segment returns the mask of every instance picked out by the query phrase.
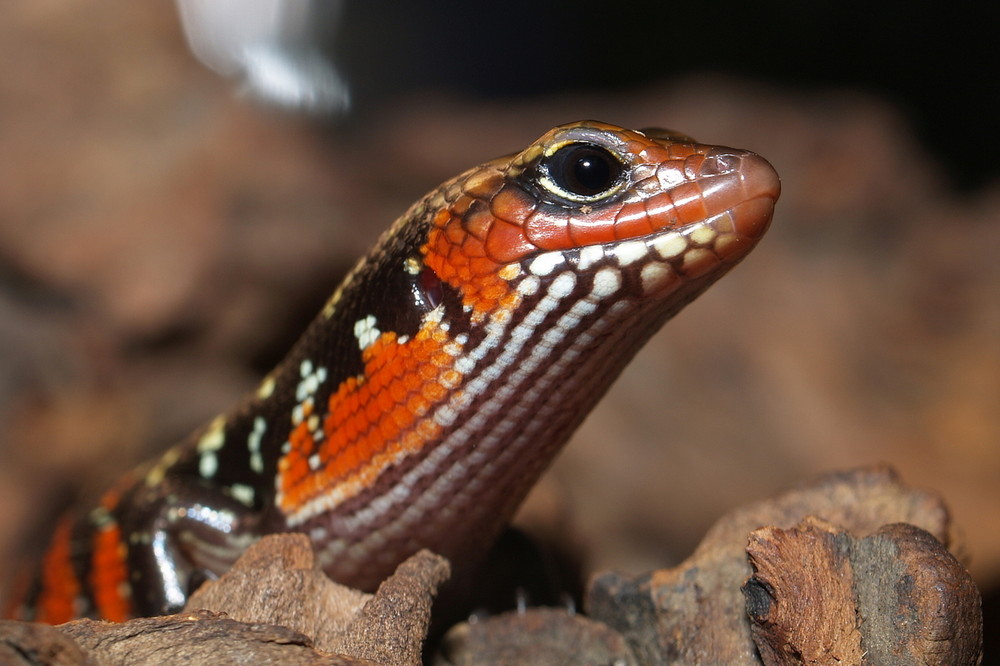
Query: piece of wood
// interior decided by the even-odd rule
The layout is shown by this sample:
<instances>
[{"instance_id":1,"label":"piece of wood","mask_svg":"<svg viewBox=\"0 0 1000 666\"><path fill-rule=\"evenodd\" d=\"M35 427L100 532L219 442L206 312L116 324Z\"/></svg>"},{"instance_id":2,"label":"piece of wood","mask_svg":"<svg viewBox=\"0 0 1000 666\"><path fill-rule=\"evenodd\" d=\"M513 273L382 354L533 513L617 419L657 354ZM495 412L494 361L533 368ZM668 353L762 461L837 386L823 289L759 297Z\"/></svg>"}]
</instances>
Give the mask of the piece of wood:
<instances>
[{"instance_id":1,"label":"piece of wood","mask_svg":"<svg viewBox=\"0 0 1000 666\"><path fill-rule=\"evenodd\" d=\"M276 663L306 666L379 666L370 661L349 656L324 654L316 651L308 637L287 628L273 625L242 623L208 611L199 611L159 617L134 619L123 623L112 623L83 619L60 625L59 630L76 641L88 654L93 663L98 665L225 664L251 664Z\"/></svg>"},{"instance_id":2,"label":"piece of wood","mask_svg":"<svg viewBox=\"0 0 1000 666\"><path fill-rule=\"evenodd\" d=\"M475 621L463 622L450 630L443 641L435 666L489 666L497 664L517 664L523 666L548 666L554 664L614 664L618 666L636 666L638 663L623 637L602 623L556 608L534 608L519 612L510 612Z\"/></svg>"},{"instance_id":3,"label":"piece of wood","mask_svg":"<svg viewBox=\"0 0 1000 666\"><path fill-rule=\"evenodd\" d=\"M876 532L886 524L906 522L920 528L933 542L915 540L911 558L925 558L928 571L923 580L940 578L960 587L962 592L942 594L943 598L960 602L935 624L930 618L936 611L927 605L915 610L925 624L961 637L954 642L965 646L961 651L974 653L978 635L981 644L981 616L977 615L979 596L967 574L960 584L956 577L957 559L943 560L940 555L952 541L947 509L937 496L905 487L890 468L882 466L829 475L778 497L744 506L724 517L713 527L691 557L678 566L638 576L604 573L592 579L585 606L590 615L622 633L641 664L703 664L756 665L761 663L751 631L741 587L752 573L746 551L748 534L764 526L791 529L810 516L816 516L859 538ZM815 613L816 604L828 595L835 608L822 622L841 631L846 663L858 656L858 637L842 626L855 610L835 567L824 577L808 581L809 585L795 590L803 605L799 616ZM807 554L807 563L823 561L830 546L821 539L815 550ZM886 622L887 618L874 611L867 622ZM873 646L862 645L862 653ZM801 564L806 571L813 565Z\"/></svg>"},{"instance_id":4,"label":"piece of wood","mask_svg":"<svg viewBox=\"0 0 1000 666\"><path fill-rule=\"evenodd\" d=\"M908 524L889 524L866 538L857 538L822 521L810 518L791 530L768 527L751 533L747 553L755 572L744 587L753 639L766 666L869 664L892 664L896 666L962 666L979 664L982 656L982 618L979 593L966 569L930 533Z\"/></svg>"},{"instance_id":5,"label":"piece of wood","mask_svg":"<svg viewBox=\"0 0 1000 666\"><path fill-rule=\"evenodd\" d=\"M0 620L0 663L9 666L25 666L43 663L47 666L91 666L99 663L89 657L86 653L73 639L54 627L48 625L8 620Z\"/></svg>"},{"instance_id":6,"label":"piece of wood","mask_svg":"<svg viewBox=\"0 0 1000 666\"><path fill-rule=\"evenodd\" d=\"M224 613L232 619L243 622L282 625L310 637L317 649L338 653L346 629L373 596L334 583L317 566L312 547L307 536L300 534L266 536L247 550L227 573L217 580L203 584L189 599L184 610L189 613L201 609Z\"/></svg>"},{"instance_id":7,"label":"piece of wood","mask_svg":"<svg viewBox=\"0 0 1000 666\"><path fill-rule=\"evenodd\" d=\"M459 625L446 636L437 664L451 666L502 663L718 664L783 666L794 664L912 664L971 665L979 662L982 646L981 597L966 570L944 544L952 544L947 510L936 496L906 488L890 469L881 467L831 475L773 499L745 506L718 521L692 556L680 566L633 577L609 573L594 578L585 604L591 617L574 616L563 610L532 609ZM265 538L246 552L229 573L198 591L183 614L114 624L82 620L53 628L14 622L0 623L0 658L15 663L91 664L146 663L268 663L402 666L419 664L435 592L448 573L447 562L429 553L419 553L402 564L373 596L336 586L321 573L307 539L292 534ZM199 604L218 612L195 610Z\"/></svg>"},{"instance_id":8,"label":"piece of wood","mask_svg":"<svg viewBox=\"0 0 1000 666\"><path fill-rule=\"evenodd\" d=\"M249 548L231 569L217 581L203 585L189 600L186 609L191 610L202 608L225 612L232 618L244 622L282 625L309 636L318 650L366 659L389 666L407 666L420 663L423 644L429 626L433 599L438 588L449 576L449 566L445 559L423 550L402 563L393 575L384 581L373 596L333 583L320 569L309 539L303 534L282 534L265 537Z\"/></svg>"}]
</instances>

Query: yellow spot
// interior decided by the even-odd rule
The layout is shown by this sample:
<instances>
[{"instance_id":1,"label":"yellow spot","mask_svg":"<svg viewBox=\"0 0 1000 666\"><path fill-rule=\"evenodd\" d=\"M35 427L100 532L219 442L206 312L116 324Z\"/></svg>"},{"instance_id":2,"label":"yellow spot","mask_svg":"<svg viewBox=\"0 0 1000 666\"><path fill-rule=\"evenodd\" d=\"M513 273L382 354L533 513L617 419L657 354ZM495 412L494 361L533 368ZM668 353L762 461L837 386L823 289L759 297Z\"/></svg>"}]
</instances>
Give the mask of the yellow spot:
<instances>
[{"instance_id":1,"label":"yellow spot","mask_svg":"<svg viewBox=\"0 0 1000 666\"><path fill-rule=\"evenodd\" d=\"M276 383L274 377L269 374L258 387L256 395L261 400L266 400L273 394Z\"/></svg>"},{"instance_id":2,"label":"yellow spot","mask_svg":"<svg viewBox=\"0 0 1000 666\"><path fill-rule=\"evenodd\" d=\"M220 449L223 445L225 440L224 433L224 429L226 422L225 417L221 415L215 418L210 424L205 432L200 438L197 445L197 449L199 453L203 453Z\"/></svg>"},{"instance_id":3,"label":"yellow spot","mask_svg":"<svg viewBox=\"0 0 1000 666\"><path fill-rule=\"evenodd\" d=\"M690 235L691 239L696 243L703 245L707 245L714 239L716 232L711 226L705 225L694 230Z\"/></svg>"},{"instance_id":4,"label":"yellow spot","mask_svg":"<svg viewBox=\"0 0 1000 666\"><path fill-rule=\"evenodd\" d=\"M498 276L503 279L509 281L518 277L521 273L521 269L519 264L507 264L498 271Z\"/></svg>"},{"instance_id":5,"label":"yellow spot","mask_svg":"<svg viewBox=\"0 0 1000 666\"><path fill-rule=\"evenodd\" d=\"M554 142L550 144L544 148L544 154L547 158L551 156L556 152L563 147L567 145L572 142L567 140L563 140L558 142Z\"/></svg>"},{"instance_id":6,"label":"yellow spot","mask_svg":"<svg viewBox=\"0 0 1000 666\"><path fill-rule=\"evenodd\" d=\"M328 319L332 316L335 311L344 290L344 286L352 275L349 275L334 292L326 303L322 312L324 317ZM353 270L356 271L358 267Z\"/></svg>"},{"instance_id":7,"label":"yellow spot","mask_svg":"<svg viewBox=\"0 0 1000 666\"><path fill-rule=\"evenodd\" d=\"M179 447L174 447L165 452L147 474L144 479L147 485L151 487L159 484L163 479L168 469L176 463L180 456L180 451Z\"/></svg>"},{"instance_id":8,"label":"yellow spot","mask_svg":"<svg viewBox=\"0 0 1000 666\"><path fill-rule=\"evenodd\" d=\"M671 234L656 239L652 243L653 247L660 255L663 259L669 259L679 255L687 248L687 242L685 238L677 234Z\"/></svg>"}]
</instances>

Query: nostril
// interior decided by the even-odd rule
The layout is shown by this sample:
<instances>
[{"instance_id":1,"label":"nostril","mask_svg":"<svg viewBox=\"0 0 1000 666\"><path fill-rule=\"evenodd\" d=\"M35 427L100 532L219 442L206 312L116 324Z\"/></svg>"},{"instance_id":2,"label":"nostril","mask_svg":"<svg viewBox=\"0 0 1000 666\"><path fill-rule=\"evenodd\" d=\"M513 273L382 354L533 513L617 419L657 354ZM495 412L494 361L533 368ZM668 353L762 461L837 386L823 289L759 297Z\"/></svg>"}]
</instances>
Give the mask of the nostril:
<instances>
[{"instance_id":1,"label":"nostril","mask_svg":"<svg viewBox=\"0 0 1000 666\"><path fill-rule=\"evenodd\" d=\"M739 169L741 159L741 155L729 153L716 153L707 155L704 159L699 170L699 176L705 176L722 175L734 172Z\"/></svg>"}]
</instances>

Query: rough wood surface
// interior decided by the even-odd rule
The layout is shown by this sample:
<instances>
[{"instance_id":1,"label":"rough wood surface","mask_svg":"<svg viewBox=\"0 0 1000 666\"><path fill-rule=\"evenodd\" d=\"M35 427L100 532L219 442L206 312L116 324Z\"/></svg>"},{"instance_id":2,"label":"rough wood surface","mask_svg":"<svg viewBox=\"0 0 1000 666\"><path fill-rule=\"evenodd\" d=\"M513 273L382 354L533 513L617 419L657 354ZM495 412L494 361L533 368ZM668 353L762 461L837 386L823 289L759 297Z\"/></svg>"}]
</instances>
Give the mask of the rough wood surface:
<instances>
[{"instance_id":1,"label":"rough wood surface","mask_svg":"<svg viewBox=\"0 0 1000 666\"><path fill-rule=\"evenodd\" d=\"M232 619L243 622L281 625L311 637L316 648L330 652L338 652L345 631L372 596L334 583L316 565L313 550L306 535L280 535L265 538L249 549L226 574L216 581L206 583L190 597L185 609L188 613L201 609L225 613Z\"/></svg>"},{"instance_id":2,"label":"rough wood surface","mask_svg":"<svg viewBox=\"0 0 1000 666\"><path fill-rule=\"evenodd\" d=\"M752 532L747 552L755 572L744 588L753 637L766 666L865 664L891 664L901 666L958 666L978 664L982 657L982 619L979 594L968 572L932 535L916 527L899 523L885 526L869 537L858 538L812 518L792 530L766 528Z\"/></svg>"},{"instance_id":3,"label":"rough wood surface","mask_svg":"<svg viewBox=\"0 0 1000 666\"><path fill-rule=\"evenodd\" d=\"M99 665L221 664L255 664L276 663L306 666L379 666L368 660L342 655L330 655L316 651L308 637L285 627L262 624L246 624L206 611L132 620L124 623L109 623L90 620L79 620L59 626L59 630L71 637L88 653L92 663Z\"/></svg>"},{"instance_id":4,"label":"rough wood surface","mask_svg":"<svg viewBox=\"0 0 1000 666\"><path fill-rule=\"evenodd\" d=\"M770 500L751 504L721 519L692 556L680 566L635 577L606 573L593 580L586 603L589 619L557 609L532 609L459 624L445 636L435 666L472 666L480 664L759 665L831 664L958 665L980 663L983 634L979 593L962 564L948 549L950 527L947 512L937 497L906 488L889 468L879 467L832 475ZM404 562L373 596L334 585L318 570L309 542L299 535L267 537L246 552L229 573L198 591L183 614L114 624L82 620L54 628L15 622L0 623L0 663L59 664L273 663L401 666L420 664L434 594L448 574L445 560L423 552Z\"/></svg>"},{"instance_id":5,"label":"rough wood surface","mask_svg":"<svg viewBox=\"0 0 1000 666\"><path fill-rule=\"evenodd\" d=\"M740 588L752 573L746 550L748 534L764 526L791 529L810 516L817 516L846 533L861 537L877 532L871 544L883 544L882 525L904 522L924 537L896 547L920 564L892 579L902 584L944 585L939 597L913 598L910 621L921 625L917 650L932 656L945 639L951 641L961 653L974 658L981 646L982 619L979 613L980 598L967 573L947 551L950 529L947 510L936 496L906 488L889 468L878 467L831 475L772 499L746 506L726 516L714 526L692 556L679 566L634 577L605 572L592 581L586 604L588 614L623 633L641 664L761 664ZM813 615L829 604L828 617L813 620L844 643L843 663L911 663L903 661L878 661L875 646L865 644L849 629L855 602L836 567L844 565L834 558L832 570L817 571L818 564L834 556L821 538L814 548L790 564L788 575L802 578L794 593L801 604L799 618ZM895 603L889 606L870 605L864 622L891 625L898 609ZM884 581L871 569L858 574L859 589L883 590ZM890 644L916 645L903 639L903 625L890 626ZM925 663L952 663L932 660Z\"/></svg>"},{"instance_id":6,"label":"rough wood surface","mask_svg":"<svg viewBox=\"0 0 1000 666\"><path fill-rule=\"evenodd\" d=\"M453 628L446 636L434 666L494 666L498 664L515 664L525 666L540 666L594 664L613 664L617 666L634 666L639 664L622 636L600 622L553 608L537 608L519 612L511 612L474 622L464 622Z\"/></svg>"},{"instance_id":7,"label":"rough wood surface","mask_svg":"<svg viewBox=\"0 0 1000 666\"><path fill-rule=\"evenodd\" d=\"M98 662L88 657L86 653L73 639L54 627L47 625L6 620L0 620L0 664L15 666L38 664L44 664L50 666L59 666L96 665Z\"/></svg>"}]
</instances>

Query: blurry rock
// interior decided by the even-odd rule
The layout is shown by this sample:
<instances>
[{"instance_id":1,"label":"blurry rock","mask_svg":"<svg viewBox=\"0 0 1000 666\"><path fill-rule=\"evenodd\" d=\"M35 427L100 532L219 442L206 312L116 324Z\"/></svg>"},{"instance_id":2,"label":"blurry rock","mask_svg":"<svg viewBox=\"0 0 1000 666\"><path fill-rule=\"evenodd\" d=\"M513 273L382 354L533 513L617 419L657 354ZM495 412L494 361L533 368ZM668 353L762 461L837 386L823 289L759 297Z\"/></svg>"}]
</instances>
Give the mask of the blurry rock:
<instances>
[{"instance_id":1,"label":"blurry rock","mask_svg":"<svg viewBox=\"0 0 1000 666\"><path fill-rule=\"evenodd\" d=\"M638 663L622 636L602 623L559 609L534 608L523 612L511 612L475 622L467 622L456 626L445 636L435 666L491 666L501 664L532 666L547 666L553 664L613 664L617 666L632 666Z\"/></svg>"}]
</instances>

